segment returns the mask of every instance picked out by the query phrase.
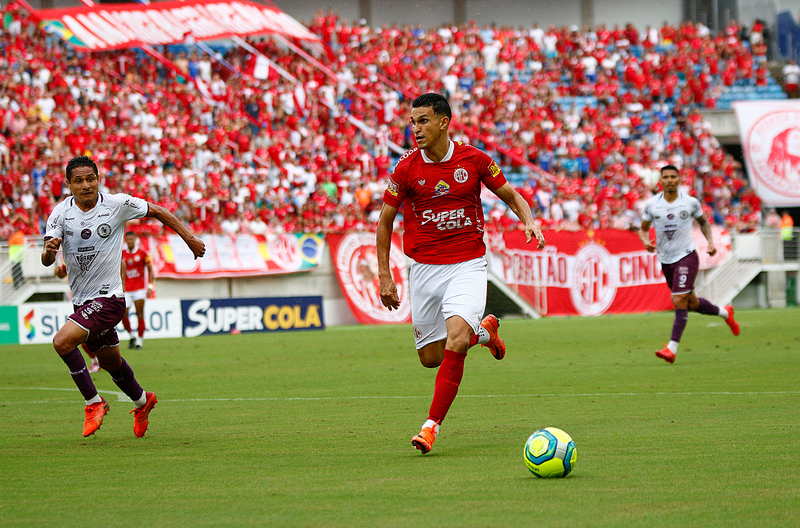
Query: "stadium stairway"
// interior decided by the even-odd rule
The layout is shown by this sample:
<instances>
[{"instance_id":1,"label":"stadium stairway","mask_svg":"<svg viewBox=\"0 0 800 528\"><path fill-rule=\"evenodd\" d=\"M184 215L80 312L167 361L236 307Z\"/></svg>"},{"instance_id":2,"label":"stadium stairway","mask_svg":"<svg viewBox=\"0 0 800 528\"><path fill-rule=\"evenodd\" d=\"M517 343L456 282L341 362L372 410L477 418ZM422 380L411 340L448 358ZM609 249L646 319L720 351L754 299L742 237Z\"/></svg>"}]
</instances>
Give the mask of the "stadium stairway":
<instances>
[{"instance_id":1,"label":"stadium stairway","mask_svg":"<svg viewBox=\"0 0 800 528\"><path fill-rule=\"evenodd\" d=\"M775 229L763 229L755 233L740 234L733 237L733 250L725 263L703 273L696 289L697 296L712 299L719 305L731 304L742 291L762 273L766 273L768 283L774 281L780 283L779 277L783 277L783 286L768 285L767 300L770 306L776 307L785 306L786 300L785 281L787 272L800 271L800 263L795 255L784 255L785 245L780 237L780 232Z\"/></svg>"}]
</instances>

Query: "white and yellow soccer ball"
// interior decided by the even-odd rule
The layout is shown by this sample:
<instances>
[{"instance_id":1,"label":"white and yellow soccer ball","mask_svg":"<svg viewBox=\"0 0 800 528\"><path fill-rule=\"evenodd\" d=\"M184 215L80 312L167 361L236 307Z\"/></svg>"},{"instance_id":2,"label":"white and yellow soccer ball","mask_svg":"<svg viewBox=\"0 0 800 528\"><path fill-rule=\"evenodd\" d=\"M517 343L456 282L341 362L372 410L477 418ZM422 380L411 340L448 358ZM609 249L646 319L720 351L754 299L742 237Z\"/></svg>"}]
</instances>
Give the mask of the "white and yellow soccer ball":
<instances>
[{"instance_id":1,"label":"white and yellow soccer ball","mask_svg":"<svg viewBox=\"0 0 800 528\"><path fill-rule=\"evenodd\" d=\"M577 456L577 452L574 441L566 432L556 428L549 427L537 431L529 437L525 445L524 456L527 467L536 476L542 478L555 478L566 477L574 468Z\"/></svg>"}]
</instances>

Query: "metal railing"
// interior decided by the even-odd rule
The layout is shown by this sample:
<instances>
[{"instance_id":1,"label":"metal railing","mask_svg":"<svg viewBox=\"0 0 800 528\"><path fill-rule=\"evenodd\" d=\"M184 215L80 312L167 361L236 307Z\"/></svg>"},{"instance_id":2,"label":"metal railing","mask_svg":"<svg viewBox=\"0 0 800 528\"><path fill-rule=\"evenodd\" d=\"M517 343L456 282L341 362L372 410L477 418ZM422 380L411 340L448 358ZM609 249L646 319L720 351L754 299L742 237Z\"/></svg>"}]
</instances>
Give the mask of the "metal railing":
<instances>
[{"instance_id":1,"label":"metal railing","mask_svg":"<svg viewBox=\"0 0 800 528\"><path fill-rule=\"evenodd\" d=\"M725 263L705 273L699 282L696 291L699 296L710 298L723 305L731 303L736 296L762 272L767 271L792 272L797 271L800 266L798 259L798 241L800 241L800 229L793 229L791 238L784 240L780 229L765 228L751 234L740 234L733 237L731 255Z\"/></svg>"},{"instance_id":2,"label":"metal railing","mask_svg":"<svg viewBox=\"0 0 800 528\"><path fill-rule=\"evenodd\" d=\"M28 300L34 294L40 292L65 292L69 290L65 281L53 275L54 267L44 267L41 262L41 254L43 247L43 241L36 239L26 239L24 249L20 257L13 262L10 257L10 249L8 243L0 243L0 305L11 305L20 304Z\"/></svg>"}]
</instances>

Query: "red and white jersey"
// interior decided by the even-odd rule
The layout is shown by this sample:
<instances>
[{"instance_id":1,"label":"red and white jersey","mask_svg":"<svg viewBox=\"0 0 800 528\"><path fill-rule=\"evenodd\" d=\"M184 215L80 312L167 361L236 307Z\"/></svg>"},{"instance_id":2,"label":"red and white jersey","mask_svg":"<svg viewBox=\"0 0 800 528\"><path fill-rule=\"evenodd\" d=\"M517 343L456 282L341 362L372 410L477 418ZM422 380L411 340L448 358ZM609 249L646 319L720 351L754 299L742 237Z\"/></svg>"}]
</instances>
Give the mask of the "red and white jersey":
<instances>
[{"instance_id":1,"label":"red and white jersey","mask_svg":"<svg viewBox=\"0 0 800 528\"><path fill-rule=\"evenodd\" d=\"M397 208L403 205L405 231L403 239L404 251L411 258L418 262L426 264L453 264L484 256L486 249L483 241L484 219L480 196L482 182L490 191L495 191L505 184L506 180L499 166L486 154L475 147L450 141L450 147L445 157L438 163L433 162L420 149L413 149L402 156L390 178L383 199L388 205Z\"/></svg>"},{"instance_id":2,"label":"red and white jersey","mask_svg":"<svg viewBox=\"0 0 800 528\"><path fill-rule=\"evenodd\" d=\"M129 251L126 244L123 249L122 258L126 266L125 292L130 292L146 288L145 277L145 273L146 263L151 261L149 255L141 248L137 242L133 251Z\"/></svg>"}]
</instances>

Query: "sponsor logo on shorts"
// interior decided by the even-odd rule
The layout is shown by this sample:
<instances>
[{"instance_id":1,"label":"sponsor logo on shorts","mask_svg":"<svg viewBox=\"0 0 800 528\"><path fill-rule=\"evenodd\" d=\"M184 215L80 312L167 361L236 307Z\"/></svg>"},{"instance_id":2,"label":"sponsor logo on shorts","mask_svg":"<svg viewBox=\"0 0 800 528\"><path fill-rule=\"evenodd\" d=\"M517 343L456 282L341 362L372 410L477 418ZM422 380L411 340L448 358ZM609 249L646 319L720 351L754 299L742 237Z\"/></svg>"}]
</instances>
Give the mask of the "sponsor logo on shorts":
<instances>
[{"instance_id":1,"label":"sponsor logo on shorts","mask_svg":"<svg viewBox=\"0 0 800 528\"><path fill-rule=\"evenodd\" d=\"M86 320L88 320L90 315L94 313L98 312L103 308L103 304L98 301L94 300L89 303L89 305L84 307L80 312L81 316Z\"/></svg>"},{"instance_id":2,"label":"sponsor logo on shorts","mask_svg":"<svg viewBox=\"0 0 800 528\"><path fill-rule=\"evenodd\" d=\"M91 230L87 228L88 229L83 229L81 232L81 238L85 240L89 239L90 238L92 234Z\"/></svg>"},{"instance_id":3,"label":"sponsor logo on shorts","mask_svg":"<svg viewBox=\"0 0 800 528\"><path fill-rule=\"evenodd\" d=\"M468 171L462 168L459 168L454 171L454 178L457 183L465 183L468 179Z\"/></svg>"},{"instance_id":4,"label":"sponsor logo on shorts","mask_svg":"<svg viewBox=\"0 0 800 528\"><path fill-rule=\"evenodd\" d=\"M98 235L103 238L107 238L111 233L111 228L107 223L106 225L105 223L98 226L97 231Z\"/></svg>"}]
</instances>

